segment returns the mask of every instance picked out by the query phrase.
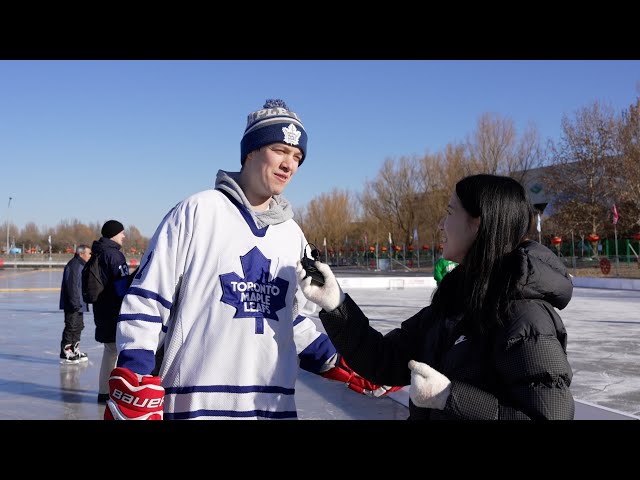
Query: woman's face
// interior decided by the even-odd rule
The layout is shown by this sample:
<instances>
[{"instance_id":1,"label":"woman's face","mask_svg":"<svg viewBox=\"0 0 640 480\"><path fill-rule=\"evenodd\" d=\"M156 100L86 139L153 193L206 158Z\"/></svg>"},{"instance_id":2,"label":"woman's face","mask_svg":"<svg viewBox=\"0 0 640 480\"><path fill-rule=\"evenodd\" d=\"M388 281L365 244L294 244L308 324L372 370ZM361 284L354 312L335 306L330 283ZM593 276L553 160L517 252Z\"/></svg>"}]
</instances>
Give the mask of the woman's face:
<instances>
[{"instance_id":1,"label":"woman's face","mask_svg":"<svg viewBox=\"0 0 640 480\"><path fill-rule=\"evenodd\" d=\"M439 227L442 236L443 252L443 257L461 264L476 237L480 223L480 218L472 218L463 207L455 191L452 194L447 207L447 213L439 223Z\"/></svg>"}]
</instances>

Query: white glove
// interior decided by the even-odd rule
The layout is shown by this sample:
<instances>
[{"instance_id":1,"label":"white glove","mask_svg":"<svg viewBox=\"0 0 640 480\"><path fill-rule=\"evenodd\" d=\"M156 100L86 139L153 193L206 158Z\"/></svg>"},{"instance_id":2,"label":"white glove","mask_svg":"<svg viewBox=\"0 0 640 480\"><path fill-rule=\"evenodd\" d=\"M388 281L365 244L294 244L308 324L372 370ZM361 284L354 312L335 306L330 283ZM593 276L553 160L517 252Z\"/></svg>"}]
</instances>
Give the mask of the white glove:
<instances>
[{"instance_id":1,"label":"white glove","mask_svg":"<svg viewBox=\"0 0 640 480\"><path fill-rule=\"evenodd\" d=\"M296 273L301 290L307 299L316 304L327 312L334 310L344 302L345 296L333 273L328 265L316 260L314 265L324 278L324 285L322 286L311 284L312 278L309 276L305 279L306 273L299 260L296 265Z\"/></svg>"},{"instance_id":2,"label":"white glove","mask_svg":"<svg viewBox=\"0 0 640 480\"><path fill-rule=\"evenodd\" d=\"M451 391L451 384L450 380L439 372L428 365L428 364L412 360L407 364L411 371L411 376L410 397L413 403L418 407L443 410Z\"/></svg>"}]
</instances>

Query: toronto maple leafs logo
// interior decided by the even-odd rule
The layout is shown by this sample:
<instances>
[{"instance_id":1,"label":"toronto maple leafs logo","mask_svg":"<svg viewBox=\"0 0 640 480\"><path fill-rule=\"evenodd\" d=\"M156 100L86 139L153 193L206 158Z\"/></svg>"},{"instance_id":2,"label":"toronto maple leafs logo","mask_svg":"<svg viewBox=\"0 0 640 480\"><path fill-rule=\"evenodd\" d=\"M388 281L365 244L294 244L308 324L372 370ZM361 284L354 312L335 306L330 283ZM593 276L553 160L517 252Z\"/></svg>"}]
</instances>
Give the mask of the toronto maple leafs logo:
<instances>
[{"instance_id":1,"label":"toronto maple leafs logo","mask_svg":"<svg viewBox=\"0 0 640 480\"><path fill-rule=\"evenodd\" d=\"M278 321L277 311L285 307L285 301L289 282L280 278L269 279L271 261L266 258L256 246L245 255L240 257L243 271L244 278L234 272L220 275L220 280L223 291L221 301L236 308L235 318L255 318L255 334L264 334L264 318Z\"/></svg>"},{"instance_id":2,"label":"toronto maple leafs logo","mask_svg":"<svg viewBox=\"0 0 640 480\"><path fill-rule=\"evenodd\" d=\"M298 145L300 136L301 136L301 132L296 129L295 125L292 123L287 127L283 127L282 130L284 134L284 142L293 145Z\"/></svg>"}]
</instances>

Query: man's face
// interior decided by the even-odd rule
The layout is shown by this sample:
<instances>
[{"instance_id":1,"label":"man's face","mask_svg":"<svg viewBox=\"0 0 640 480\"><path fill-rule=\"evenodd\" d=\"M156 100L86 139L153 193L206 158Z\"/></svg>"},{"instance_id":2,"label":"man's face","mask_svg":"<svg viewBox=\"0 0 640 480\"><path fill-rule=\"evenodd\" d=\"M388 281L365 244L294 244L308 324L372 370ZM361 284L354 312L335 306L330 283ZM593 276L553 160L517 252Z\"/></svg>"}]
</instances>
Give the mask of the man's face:
<instances>
[{"instance_id":1,"label":"man's face","mask_svg":"<svg viewBox=\"0 0 640 480\"><path fill-rule=\"evenodd\" d=\"M85 249L84 252L79 255L86 263L88 261L92 254L91 250L89 249Z\"/></svg>"},{"instance_id":2,"label":"man's face","mask_svg":"<svg viewBox=\"0 0 640 480\"><path fill-rule=\"evenodd\" d=\"M299 163L302 158L302 152L299 148L279 143L275 143L263 147L250 153L247 157L242 173L242 183L245 190L245 194L252 204L267 202L272 196L281 194L299 167Z\"/></svg>"},{"instance_id":3,"label":"man's face","mask_svg":"<svg viewBox=\"0 0 640 480\"><path fill-rule=\"evenodd\" d=\"M123 231L113 237L112 236L112 240L119 244L121 247L123 244L123 243L125 236L124 229Z\"/></svg>"}]
</instances>

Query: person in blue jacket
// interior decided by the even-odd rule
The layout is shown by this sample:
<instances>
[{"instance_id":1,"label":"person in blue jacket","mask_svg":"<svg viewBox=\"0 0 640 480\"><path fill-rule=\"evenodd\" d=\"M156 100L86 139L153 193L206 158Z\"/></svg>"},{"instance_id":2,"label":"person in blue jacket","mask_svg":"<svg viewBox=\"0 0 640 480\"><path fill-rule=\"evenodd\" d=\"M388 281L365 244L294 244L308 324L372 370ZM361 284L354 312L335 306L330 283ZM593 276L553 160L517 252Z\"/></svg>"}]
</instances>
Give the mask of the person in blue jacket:
<instances>
[{"instance_id":1,"label":"person in blue jacket","mask_svg":"<svg viewBox=\"0 0 640 480\"><path fill-rule=\"evenodd\" d=\"M82 244L77 246L74 255L64 268L59 301L59 308L64 311L64 323L60 351L61 364L75 364L89 360L87 355L80 351L81 332L84 328L83 312L88 312L88 305L83 302L82 294L81 273L84 266L91 256L91 248L87 245Z\"/></svg>"}]
</instances>

